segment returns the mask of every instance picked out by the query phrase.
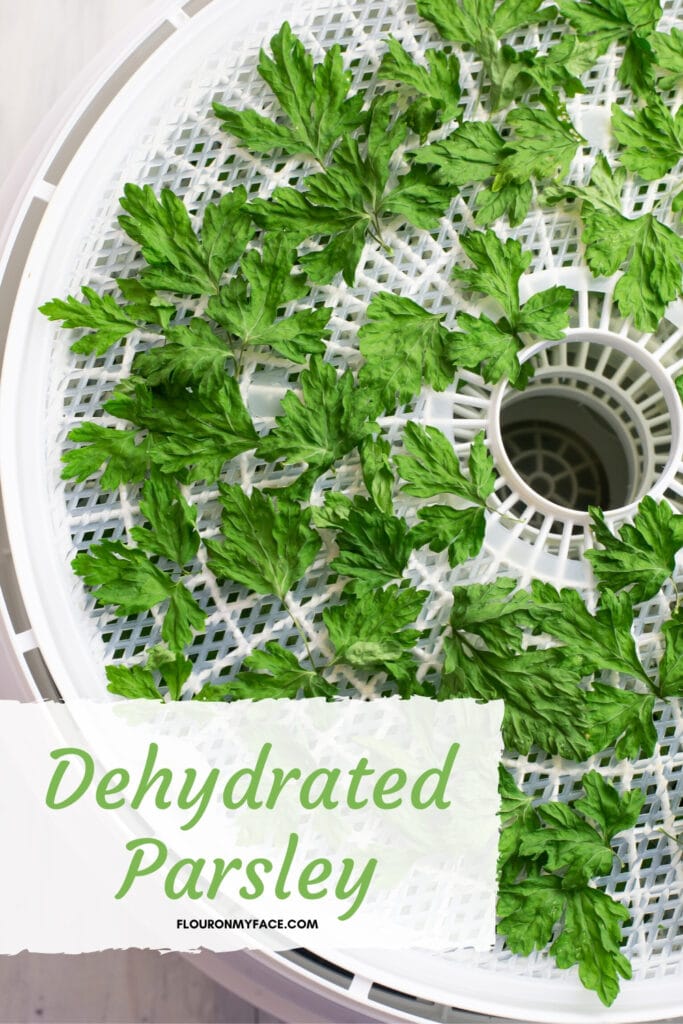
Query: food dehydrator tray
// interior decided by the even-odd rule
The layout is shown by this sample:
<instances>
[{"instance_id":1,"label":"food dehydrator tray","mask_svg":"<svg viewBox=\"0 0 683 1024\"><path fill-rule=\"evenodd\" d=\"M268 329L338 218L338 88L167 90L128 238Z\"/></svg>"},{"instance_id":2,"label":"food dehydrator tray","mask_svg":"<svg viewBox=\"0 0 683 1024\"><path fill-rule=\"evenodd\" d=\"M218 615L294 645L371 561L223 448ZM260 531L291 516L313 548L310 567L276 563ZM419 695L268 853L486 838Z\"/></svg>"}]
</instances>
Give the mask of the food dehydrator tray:
<instances>
[{"instance_id":1,"label":"food dehydrator tray","mask_svg":"<svg viewBox=\"0 0 683 1024\"><path fill-rule=\"evenodd\" d=\"M433 29L400 0L244 4L217 0L205 4L167 5L167 19L158 19L146 45L155 51L117 92L75 152L66 127L22 208L20 223L35 235L17 291L3 371L1 436L2 482L12 555L31 629L19 629L18 656L35 644L61 697L106 697L103 663L132 655L159 633L155 616L125 622L102 613L69 568L74 551L104 536L123 536L136 515L135 494L106 497L93 481L77 484L62 481L60 458L74 420L90 417L114 382L128 371L138 336L97 358L73 356L63 333L35 312L48 297L77 293L84 282L99 290L138 265L134 246L117 225L118 200L127 181L178 191L193 211L238 182L254 193L299 180L306 172L300 161L252 156L224 133L211 113L211 100L270 111L274 101L256 72L257 51L286 18L316 56L335 41L344 44L357 83L371 78L390 32L417 55L440 40ZM642 334L620 315L612 299L614 279L593 279L581 261L580 223L576 214L561 206L536 208L512 234L534 255L523 281L527 295L558 283L576 290L571 327L564 341L540 344L524 353L537 367L532 386L521 394L483 384L478 375L461 372L458 391L424 392L413 406L381 421L393 440L410 418L440 427L463 453L478 430L484 429L499 472L494 499L503 515L490 523L479 560L449 570L445 557L422 551L411 564L415 579L433 593L423 628L443 622L451 587L474 577L480 582L507 574L592 591L587 563L579 557L590 541L585 508L591 495L605 494L622 507L611 523L627 519L644 493L666 498L679 509L683 495L683 419L673 380L683 367L683 302L672 303L655 334ZM659 747L654 759L619 763L604 755L578 767L534 753L509 763L526 787L545 799L570 798L586 768L599 767L605 777L645 791L647 800L639 826L621 840L608 890L633 908L625 949L635 973L612 1008L603 1009L572 972L558 971L546 956L514 957L499 946L490 956L314 952L353 979L350 990L361 1005L370 1005L373 984L416 998L415 1016L426 1015L424 1001L436 1003L447 1021L450 1006L530 1021L642 1021L674 1016L681 1008L683 957L681 851L672 839L683 786L680 709L668 704L658 707ZM393 256L367 245L354 288L330 284L313 295L335 306L328 357L338 366L359 365L356 331L375 289L395 290L453 321L456 309L482 311L464 300L449 278L453 262L465 259L457 244L458 231L473 227L473 190L463 189L433 236L406 226L391 235ZM195 640L196 685L236 668L255 640L286 639L290 628L271 602L226 585L220 593L208 573L197 567L195 595L210 594L215 606L205 635ZM613 52L598 60L587 94L569 103L577 128L592 144L576 158L571 174L582 181L598 149L608 140L610 105L630 98L617 79ZM247 401L258 425L271 424L291 368L283 361L254 359L245 367ZM311 626L329 584L322 562L295 593L298 616ZM664 599L648 602L635 625L644 664L656 652ZM644 212L676 184L676 169L658 182L634 185L625 200ZM203 530L219 524L216 497L194 485ZM535 27L512 40L517 46L548 44L552 30ZM474 113L476 64L465 65L463 103ZM551 458L564 459L565 476L558 492L547 483ZM340 471L335 486L351 493L359 482L356 466ZM243 482L255 471L249 456L241 456L230 471ZM669 2L660 29L676 23L680 7ZM8 255L21 254L20 232L9 240ZM424 670L438 651L425 642ZM524 462L530 443L538 447L532 465ZM573 511L556 501L576 501Z\"/></svg>"}]
</instances>

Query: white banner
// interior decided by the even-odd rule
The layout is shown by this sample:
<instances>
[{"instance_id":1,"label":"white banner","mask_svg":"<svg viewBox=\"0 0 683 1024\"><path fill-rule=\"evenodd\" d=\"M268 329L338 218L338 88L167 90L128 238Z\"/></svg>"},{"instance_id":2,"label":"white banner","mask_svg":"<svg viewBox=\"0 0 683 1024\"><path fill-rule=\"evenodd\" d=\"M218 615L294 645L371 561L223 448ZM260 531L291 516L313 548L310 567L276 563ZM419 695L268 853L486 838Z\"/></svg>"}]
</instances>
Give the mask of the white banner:
<instances>
[{"instance_id":1,"label":"white banner","mask_svg":"<svg viewBox=\"0 0 683 1024\"><path fill-rule=\"evenodd\" d=\"M416 699L267 701L226 704L131 702L27 705L0 701L0 809L4 826L1 850L0 954L22 951L79 953L108 948L208 949L222 951L251 947L421 948L436 951L467 947L487 950L494 942L498 820L497 769L501 751L502 702L479 705L470 700L435 701Z\"/></svg>"}]
</instances>

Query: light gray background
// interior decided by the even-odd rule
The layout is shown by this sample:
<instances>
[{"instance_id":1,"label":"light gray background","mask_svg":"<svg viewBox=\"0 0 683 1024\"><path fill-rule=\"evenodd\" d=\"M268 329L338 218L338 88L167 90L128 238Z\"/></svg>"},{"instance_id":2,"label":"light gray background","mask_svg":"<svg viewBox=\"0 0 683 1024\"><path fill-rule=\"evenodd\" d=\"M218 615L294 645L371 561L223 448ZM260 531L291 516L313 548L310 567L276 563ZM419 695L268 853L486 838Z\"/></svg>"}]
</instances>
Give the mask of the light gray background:
<instances>
[{"instance_id":1,"label":"light gray background","mask_svg":"<svg viewBox=\"0 0 683 1024\"><path fill-rule=\"evenodd\" d=\"M227 1024L248 1024L269 1019L204 976L195 966L175 953L162 956L154 951L122 951L75 957L44 956L25 953L15 957L0 957L0 1022L92 1022L223 1022ZM32 148L37 129L61 94L97 55L145 13L155 0L0 0L0 188L8 175L13 162Z\"/></svg>"},{"instance_id":2,"label":"light gray background","mask_svg":"<svg viewBox=\"0 0 683 1024\"><path fill-rule=\"evenodd\" d=\"M30 140L42 119L77 75L108 45L126 33L127 27L143 16L154 0L0 0L0 148L4 172Z\"/></svg>"}]
</instances>

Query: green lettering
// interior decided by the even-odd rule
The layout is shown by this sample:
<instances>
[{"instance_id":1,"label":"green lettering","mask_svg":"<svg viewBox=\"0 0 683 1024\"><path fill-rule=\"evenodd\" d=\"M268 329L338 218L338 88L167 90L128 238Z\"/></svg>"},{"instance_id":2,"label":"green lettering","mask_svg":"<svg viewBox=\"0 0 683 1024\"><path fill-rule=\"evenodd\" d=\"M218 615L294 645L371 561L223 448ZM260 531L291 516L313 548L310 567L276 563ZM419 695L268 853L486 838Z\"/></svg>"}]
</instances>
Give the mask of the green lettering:
<instances>
[{"instance_id":1,"label":"green lettering","mask_svg":"<svg viewBox=\"0 0 683 1024\"><path fill-rule=\"evenodd\" d=\"M138 787L129 805L134 809L138 809L142 801L157 783L159 787L154 799L156 806L160 809L168 809L172 804L167 798L168 790L172 782L172 773L170 769L166 768L159 769L156 774L152 774L154 769L159 747L154 741L149 746L146 760Z\"/></svg>"},{"instance_id":2,"label":"green lettering","mask_svg":"<svg viewBox=\"0 0 683 1024\"><path fill-rule=\"evenodd\" d=\"M314 892L311 887L327 880L332 872L332 863L326 858L317 858L306 865L302 870L300 874L298 886L299 893L303 898L308 900L319 899L323 897L327 894L327 888L324 888L320 891Z\"/></svg>"},{"instance_id":3,"label":"green lettering","mask_svg":"<svg viewBox=\"0 0 683 1024\"><path fill-rule=\"evenodd\" d=\"M355 895L354 900L348 910L338 916L338 920L346 920L355 914L367 894L368 889L378 862L376 858L371 858L360 873L357 881L351 884L351 874L356 865L352 858L343 858L343 869L335 890L335 896L342 901Z\"/></svg>"},{"instance_id":4,"label":"green lettering","mask_svg":"<svg viewBox=\"0 0 683 1024\"><path fill-rule=\"evenodd\" d=\"M215 789L220 774L217 768L211 769L207 777L194 796L191 795L191 788L198 775L194 768L187 768L185 772L185 780L180 791L177 802L180 809L187 810L198 804L195 814L186 822L180 826L182 830L189 830L194 827L204 814Z\"/></svg>"},{"instance_id":5,"label":"green lettering","mask_svg":"<svg viewBox=\"0 0 683 1024\"><path fill-rule=\"evenodd\" d=\"M403 801L402 797L387 801L386 797L390 794L396 793L404 787L407 781L407 775L406 771L400 768L393 768L386 771L380 775L375 784L373 792L373 801L376 806L381 809L393 809L402 805ZM392 783L392 778L396 780Z\"/></svg>"},{"instance_id":6,"label":"green lettering","mask_svg":"<svg viewBox=\"0 0 683 1024\"><path fill-rule=\"evenodd\" d=\"M341 774L340 769L319 768L311 772L303 782L300 792L300 804L306 809L314 809L321 805L327 809L333 809L338 807L338 801L333 798L334 788ZM315 798L311 792L315 785L320 779L324 780L320 793Z\"/></svg>"},{"instance_id":7,"label":"green lettering","mask_svg":"<svg viewBox=\"0 0 683 1024\"><path fill-rule=\"evenodd\" d=\"M115 809L125 805L125 796L115 800L109 799L113 794L120 793L128 784L130 780L130 776L128 771L122 768L118 768L110 771L104 775L98 784L96 790L96 801L99 806L104 809Z\"/></svg>"},{"instance_id":8,"label":"green lettering","mask_svg":"<svg viewBox=\"0 0 683 1024\"><path fill-rule=\"evenodd\" d=\"M273 865L270 860L263 858L256 858L246 864L245 869L247 880L251 885L251 890L245 885L238 890L243 899L256 899L263 895L265 887L264 881L259 875L257 868L261 865L264 874L270 873L273 869Z\"/></svg>"},{"instance_id":9,"label":"green lettering","mask_svg":"<svg viewBox=\"0 0 683 1024\"><path fill-rule=\"evenodd\" d=\"M459 750L459 743L453 743L450 747L445 759L443 767L428 769L416 779L411 792L411 803L417 809L425 809L431 805L443 810L451 807L451 801L445 798L445 793L456 756ZM432 795L425 797L423 791L424 786L433 777L437 780Z\"/></svg>"},{"instance_id":10,"label":"green lettering","mask_svg":"<svg viewBox=\"0 0 683 1024\"><path fill-rule=\"evenodd\" d=\"M227 875L232 870L239 870L242 866L242 860L238 858L232 860L227 863L220 858L214 858L214 873L206 893L207 898L212 899L216 897L223 881Z\"/></svg>"},{"instance_id":11,"label":"green lettering","mask_svg":"<svg viewBox=\"0 0 683 1024\"><path fill-rule=\"evenodd\" d=\"M272 748L272 744L266 742L262 747L254 767L241 769L234 773L225 785L223 793L223 802L226 808L233 810L238 809L246 804L250 809L259 809L263 803L257 799L258 790L269 754ZM244 778L249 780L244 794L240 797L236 797L234 792L236 784Z\"/></svg>"},{"instance_id":12,"label":"green lettering","mask_svg":"<svg viewBox=\"0 0 683 1024\"><path fill-rule=\"evenodd\" d=\"M374 769L368 769L368 758L362 757L354 768L349 770L351 780L348 791L347 804L350 809L360 809L366 806L369 801L366 799L359 800L357 797L357 792L363 778L367 778L374 773Z\"/></svg>"},{"instance_id":13,"label":"green lettering","mask_svg":"<svg viewBox=\"0 0 683 1024\"><path fill-rule=\"evenodd\" d=\"M272 768L273 781L269 794L265 802L266 809L273 809L282 791L287 783L301 777L301 769L295 768L287 772L277 767Z\"/></svg>"},{"instance_id":14,"label":"green lettering","mask_svg":"<svg viewBox=\"0 0 683 1024\"><path fill-rule=\"evenodd\" d=\"M126 849L134 853L121 887L115 895L116 900L124 897L130 889L135 879L149 875L160 869L166 861L168 851L166 846L162 841L151 838L144 838L129 841L126 845ZM152 861L143 867L145 856L144 847L156 848L156 854Z\"/></svg>"},{"instance_id":15,"label":"green lettering","mask_svg":"<svg viewBox=\"0 0 683 1024\"><path fill-rule=\"evenodd\" d=\"M189 858L181 858L170 868L164 883L164 892L169 899L178 899L185 897L192 899L198 899L202 897L203 893L199 886L201 875L206 863L205 859L200 858L196 860ZM175 887L175 883L179 880L179 874L186 868L190 868L185 882L181 882L180 887Z\"/></svg>"},{"instance_id":16,"label":"green lettering","mask_svg":"<svg viewBox=\"0 0 683 1024\"><path fill-rule=\"evenodd\" d=\"M287 848L284 855L283 861L275 886L275 894L277 899L287 899L292 894L286 888L287 881L298 846L299 838L298 833L291 833L288 842Z\"/></svg>"},{"instance_id":17,"label":"green lettering","mask_svg":"<svg viewBox=\"0 0 683 1024\"><path fill-rule=\"evenodd\" d=\"M69 767L69 762L65 760L60 760L48 786L45 801L47 806L52 809L62 809L76 802L87 790L93 778L94 772L94 761L90 754L81 748L61 748L51 751L50 756L57 760L74 756L81 759L83 770L83 776L80 782L70 795L57 802L57 793L64 777Z\"/></svg>"}]
</instances>

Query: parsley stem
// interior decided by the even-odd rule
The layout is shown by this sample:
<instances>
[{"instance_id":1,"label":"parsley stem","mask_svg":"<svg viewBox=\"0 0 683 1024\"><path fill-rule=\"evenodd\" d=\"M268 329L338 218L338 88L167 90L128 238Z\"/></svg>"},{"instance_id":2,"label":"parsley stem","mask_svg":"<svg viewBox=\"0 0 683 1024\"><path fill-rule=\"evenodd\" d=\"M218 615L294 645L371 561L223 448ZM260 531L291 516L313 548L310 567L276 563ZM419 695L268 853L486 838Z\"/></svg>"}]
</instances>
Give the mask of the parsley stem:
<instances>
[{"instance_id":1,"label":"parsley stem","mask_svg":"<svg viewBox=\"0 0 683 1024\"><path fill-rule=\"evenodd\" d=\"M380 247L385 253L391 255L391 249L383 239L381 225L378 216L377 211L373 210L370 216L370 222L367 230L370 236Z\"/></svg>"},{"instance_id":2,"label":"parsley stem","mask_svg":"<svg viewBox=\"0 0 683 1024\"><path fill-rule=\"evenodd\" d=\"M238 380L243 370L244 355L245 353L245 347L244 342L240 344L238 359L236 361L235 376Z\"/></svg>"},{"instance_id":3,"label":"parsley stem","mask_svg":"<svg viewBox=\"0 0 683 1024\"><path fill-rule=\"evenodd\" d=\"M300 620L298 619L286 597L282 597L281 602L289 615L305 647L307 656L313 670L317 672L319 667L316 665L306 632Z\"/></svg>"},{"instance_id":4,"label":"parsley stem","mask_svg":"<svg viewBox=\"0 0 683 1024\"><path fill-rule=\"evenodd\" d=\"M485 503L483 507L488 511L495 515L499 516L502 519L517 523L524 526L528 525L528 522L511 515L506 512L502 512L498 509L494 508L488 504Z\"/></svg>"},{"instance_id":5,"label":"parsley stem","mask_svg":"<svg viewBox=\"0 0 683 1024\"><path fill-rule=\"evenodd\" d=\"M379 235L379 234L374 231L372 227L368 227L368 233L373 240L385 251L388 251L388 248Z\"/></svg>"}]
</instances>

